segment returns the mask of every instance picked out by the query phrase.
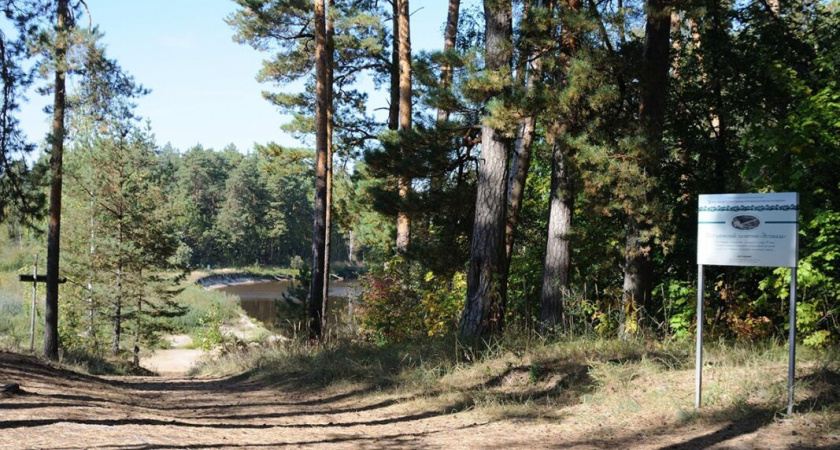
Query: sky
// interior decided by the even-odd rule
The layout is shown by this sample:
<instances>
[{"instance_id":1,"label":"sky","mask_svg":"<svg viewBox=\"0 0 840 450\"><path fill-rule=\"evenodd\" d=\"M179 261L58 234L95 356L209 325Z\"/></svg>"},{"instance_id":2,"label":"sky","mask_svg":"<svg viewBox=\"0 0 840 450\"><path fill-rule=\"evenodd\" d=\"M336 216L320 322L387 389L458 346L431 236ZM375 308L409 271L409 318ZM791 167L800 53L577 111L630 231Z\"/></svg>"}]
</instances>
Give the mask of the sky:
<instances>
[{"instance_id":1,"label":"sky","mask_svg":"<svg viewBox=\"0 0 840 450\"><path fill-rule=\"evenodd\" d=\"M281 116L277 109L262 97L261 92L280 88L256 82L256 75L268 53L261 53L248 46L235 43L232 39L234 32L223 20L238 8L232 0L86 0L92 21L105 35L104 39L109 57L117 60L124 70L152 92L138 101L138 114L149 120L159 146L168 143L182 152L197 144L210 148L221 149L232 143L243 153L251 150L254 144L273 141L286 146L304 146L279 128L290 118ZM412 51L440 49L443 43L442 32L446 16L446 0L411 0ZM42 110L49 100L30 91L30 102L22 109L21 126L31 141L41 141L46 134L51 120ZM384 95L371 93L373 102L385 104ZM78 22L87 27L87 17Z\"/></svg>"}]
</instances>

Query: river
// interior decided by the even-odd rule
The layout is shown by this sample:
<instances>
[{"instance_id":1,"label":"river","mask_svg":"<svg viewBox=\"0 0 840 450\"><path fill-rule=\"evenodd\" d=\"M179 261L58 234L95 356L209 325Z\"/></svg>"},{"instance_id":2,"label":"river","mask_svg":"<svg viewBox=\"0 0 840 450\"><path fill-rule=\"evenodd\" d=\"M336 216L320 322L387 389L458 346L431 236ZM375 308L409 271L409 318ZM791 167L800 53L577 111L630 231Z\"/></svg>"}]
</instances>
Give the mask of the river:
<instances>
[{"instance_id":1,"label":"river","mask_svg":"<svg viewBox=\"0 0 840 450\"><path fill-rule=\"evenodd\" d=\"M245 283L212 288L238 297L243 310L251 317L260 321L267 327L272 328L279 321L283 321L287 318L283 310L283 301L274 301L283 298L283 293L287 292L294 280ZM336 317L346 317L352 308L352 303L360 292L359 282L354 280L348 281L330 281L329 300L330 315Z\"/></svg>"}]
</instances>

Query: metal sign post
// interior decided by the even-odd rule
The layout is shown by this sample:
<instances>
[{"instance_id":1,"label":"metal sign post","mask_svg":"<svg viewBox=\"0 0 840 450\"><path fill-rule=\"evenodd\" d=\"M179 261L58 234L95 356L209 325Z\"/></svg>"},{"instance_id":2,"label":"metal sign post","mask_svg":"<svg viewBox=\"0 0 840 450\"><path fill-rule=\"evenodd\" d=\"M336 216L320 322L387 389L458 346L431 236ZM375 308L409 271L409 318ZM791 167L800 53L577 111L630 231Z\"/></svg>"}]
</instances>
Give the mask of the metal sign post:
<instances>
[{"instance_id":1,"label":"metal sign post","mask_svg":"<svg viewBox=\"0 0 840 450\"><path fill-rule=\"evenodd\" d=\"M703 330L704 322L703 318L704 278L704 266L698 264L697 307L696 354L696 359L695 408L700 408L701 404L702 380L703 354Z\"/></svg>"},{"instance_id":2,"label":"metal sign post","mask_svg":"<svg viewBox=\"0 0 840 450\"><path fill-rule=\"evenodd\" d=\"M787 415L793 414L794 405L796 314L796 284L798 257L798 193L771 193L767 194L734 194L700 195L698 209L698 244L697 248L698 274L695 408L700 408L702 403L703 331L704 265L770 267L791 267L790 294L790 304L788 388L788 400Z\"/></svg>"},{"instance_id":3,"label":"metal sign post","mask_svg":"<svg viewBox=\"0 0 840 450\"><path fill-rule=\"evenodd\" d=\"M789 303L789 357L788 380L788 400L787 415L793 414L794 400L795 363L796 349L796 342L795 338L796 332L796 295L797 267L792 267L791 272Z\"/></svg>"}]
</instances>

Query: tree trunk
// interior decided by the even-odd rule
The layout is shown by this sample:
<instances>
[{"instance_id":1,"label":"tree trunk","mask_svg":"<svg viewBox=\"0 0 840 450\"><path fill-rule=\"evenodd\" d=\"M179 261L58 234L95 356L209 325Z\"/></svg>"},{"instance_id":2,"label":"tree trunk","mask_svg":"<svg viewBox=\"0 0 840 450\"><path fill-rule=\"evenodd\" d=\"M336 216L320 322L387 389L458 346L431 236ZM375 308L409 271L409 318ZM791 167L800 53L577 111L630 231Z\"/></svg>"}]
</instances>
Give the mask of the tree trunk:
<instances>
[{"instance_id":1,"label":"tree trunk","mask_svg":"<svg viewBox=\"0 0 840 450\"><path fill-rule=\"evenodd\" d=\"M449 0L448 7L447 21L444 33L444 43L443 52L447 54L455 49L458 27L460 7L460 0ZM453 71L451 66L445 58L441 68L441 86L447 89L451 86L453 79ZM446 108L439 108L437 112L437 122L440 124L449 121L450 111Z\"/></svg>"},{"instance_id":2,"label":"tree trunk","mask_svg":"<svg viewBox=\"0 0 840 450\"><path fill-rule=\"evenodd\" d=\"M728 151L728 122L723 97L723 85L722 56L720 49L711 53L711 71L710 75L714 102L712 114L712 121L714 144L715 178L715 189L717 193L727 193L727 183L732 165L730 155ZM723 17L724 13L720 0L711 0L708 8L711 20L711 31L714 41L724 45L728 37Z\"/></svg>"},{"instance_id":3,"label":"tree trunk","mask_svg":"<svg viewBox=\"0 0 840 450\"><path fill-rule=\"evenodd\" d=\"M327 121L326 145L327 149L327 179L326 198L325 235L323 301L322 312L324 331L326 331L327 317L329 306L330 264L332 223L331 217L333 198L333 95L334 61L334 27L333 18L334 0L327 0L327 11L325 28L326 36L326 75L327 79L325 88Z\"/></svg>"},{"instance_id":4,"label":"tree trunk","mask_svg":"<svg viewBox=\"0 0 840 450\"><path fill-rule=\"evenodd\" d=\"M94 269L94 262L95 246L94 242L95 236L95 214L94 210L95 204L94 196L91 192L90 197L90 207L91 215L89 223L90 231L89 253L88 282L87 284L88 304L89 309L88 314L88 337L94 351L98 351L98 341L95 328L95 309L93 289Z\"/></svg>"},{"instance_id":5,"label":"tree trunk","mask_svg":"<svg viewBox=\"0 0 840 450\"><path fill-rule=\"evenodd\" d=\"M680 74L680 69L679 64L681 60L680 56L682 49L681 35L682 27L682 16L676 9L671 11L670 20L670 34L675 37L671 44L671 50L675 57L673 58L671 67L672 71L672 77L679 80Z\"/></svg>"},{"instance_id":6,"label":"tree trunk","mask_svg":"<svg viewBox=\"0 0 840 450\"><path fill-rule=\"evenodd\" d=\"M642 172L655 181L659 172L658 166L662 153L662 139L666 103L669 65L670 10L664 0L648 0L641 74L640 78L639 133L644 139L639 157ZM647 307L648 312L652 312L651 295L653 267L651 257L652 240L650 234L652 215L646 207L651 204L651 194L649 190L648 196L640 200L648 205L638 204L635 211L630 212L626 229L624 279L622 301L620 312L619 337L626 338L635 332L638 325L638 318L635 313L641 307Z\"/></svg>"},{"instance_id":7,"label":"tree trunk","mask_svg":"<svg viewBox=\"0 0 840 450\"><path fill-rule=\"evenodd\" d=\"M780 16L780 11L781 9L780 4L780 0L767 0L767 6L769 7L770 11L774 17L779 18Z\"/></svg>"},{"instance_id":8,"label":"tree trunk","mask_svg":"<svg viewBox=\"0 0 840 450\"><path fill-rule=\"evenodd\" d=\"M398 0L390 0L392 4L392 49L390 73L390 94L389 111L388 128L391 130L398 130L399 126L400 110L400 71L399 14L400 5Z\"/></svg>"},{"instance_id":9,"label":"tree trunk","mask_svg":"<svg viewBox=\"0 0 840 450\"><path fill-rule=\"evenodd\" d=\"M328 121L327 80L327 61L325 11L325 0L314 0L314 10L316 49L315 54L316 75L315 112L316 138L315 183L314 218L312 252L312 278L308 296L309 320L310 326L309 333L310 339L321 339L323 327L324 282L325 245L326 234L327 166L328 152L327 143Z\"/></svg>"},{"instance_id":10,"label":"tree trunk","mask_svg":"<svg viewBox=\"0 0 840 450\"><path fill-rule=\"evenodd\" d=\"M624 8L624 4L623 0L617 0L617 9L620 16L617 21L617 26L619 41L622 48L626 48L627 43L626 34L626 27L627 13Z\"/></svg>"},{"instance_id":11,"label":"tree trunk","mask_svg":"<svg viewBox=\"0 0 840 450\"><path fill-rule=\"evenodd\" d=\"M564 142L556 140L556 136L553 140L552 172L547 240L540 303L540 321L544 332L554 330L558 326L564 326L564 319L565 302L569 289L571 261L572 259L570 234L572 230L572 224L574 196L571 176L569 172L570 149Z\"/></svg>"},{"instance_id":12,"label":"tree trunk","mask_svg":"<svg viewBox=\"0 0 840 450\"><path fill-rule=\"evenodd\" d=\"M399 127L401 131L406 132L412 128L412 86L411 63L410 27L409 12L409 0L394 0L398 6L398 32L399 50L398 54L399 64ZM399 253L406 253L410 244L411 223L408 216L403 210L408 201L412 181L408 176L400 175L398 182L399 196L402 205L397 217L397 229L396 248ZM410 157L403 148L402 155L403 159Z\"/></svg>"},{"instance_id":13,"label":"tree trunk","mask_svg":"<svg viewBox=\"0 0 840 450\"><path fill-rule=\"evenodd\" d=\"M139 355L140 351L139 347L140 339L140 331L142 324L141 322L142 318L142 304L143 300L142 293L138 295L136 306L135 319L135 327L133 335L133 366L136 370L140 368L140 357ZM138 275L142 281L142 269Z\"/></svg>"},{"instance_id":14,"label":"tree trunk","mask_svg":"<svg viewBox=\"0 0 840 450\"><path fill-rule=\"evenodd\" d=\"M448 54L455 50L457 36L460 7L460 0L449 0L448 7L447 21L444 33L444 45L443 50L445 57L441 67L441 78L440 82L443 89L450 90L454 76L453 69L448 61ZM429 193L434 195L442 191L446 177L446 173L435 173L431 175L429 182ZM439 127L449 121L450 115L450 111L447 104L437 109L436 121ZM430 226L427 221L427 229Z\"/></svg>"},{"instance_id":15,"label":"tree trunk","mask_svg":"<svg viewBox=\"0 0 840 450\"><path fill-rule=\"evenodd\" d=\"M58 332L58 291L60 247L60 236L62 180L63 146L65 134L66 61L69 29L71 22L68 0L57 0L57 9L56 39L55 48L54 112L52 124L50 166L51 176L47 255L47 272L45 314L44 354L48 359L58 360L59 337Z\"/></svg>"},{"instance_id":16,"label":"tree trunk","mask_svg":"<svg viewBox=\"0 0 840 450\"><path fill-rule=\"evenodd\" d=\"M467 286L467 299L460 326L460 333L465 337L473 339L499 333L503 327L505 300L507 283L504 267L505 252L504 241L508 152L503 135L485 122L482 126L482 162L479 167L475 213ZM485 35L485 65L487 71L502 71L510 68L512 54L510 48L512 32L511 4L510 0L484 0L484 7L486 24ZM494 98L506 99L506 92L496 92L488 96L488 101Z\"/></svg>"},{"instance_id":17,"label":"tree trunk","mask_svg":"<svg viewBox=\"0 0 840 450\"><path fill-rule=\"evenodd\" d=\"M528 173L530 168L531 150L536 121L534 116L527 116L520 121L518 134L515 141L508 184L507 203L507 213L505 227L505 245L506 267L510 265L515 238L515 232L522 203Z\"/></svg>"},{"instance_id":18,"label":"tree trunk","mask_svg":"<svg viewBox=\"0 0 840 450\"><path fill-rule=\"evenodd\" d=\"M117 226L118 235L117 240L118 249L117 262L117 276L116 295L114 301L114 306L113 325L114 331L112 343L112 354L117 357L120 351L121 329L122 315L121 317L122 297L123 269L123 259L122 248L123 236L122 217L119 216Z\"/></svg>"},{"instance_id":19,"label":"tree trunk","mask_svg":"<svg viewBox=\"0 0 840 450\"><path fill-rule=\"evenodd\" d=\"M507 211L505 229L505 243L506 271L510 264L515 237L515 232L531 160L531 147L535 131L536 119L534 113L528 113L520 121L514 146L508 183L507 204ZM532 61L525 70L525 84L529 92L533 91L535 84L541 81L542 75L542 59L540 55L535 56L529 54L525 56ZM543 1L537 1L537 7L543 7ZM530 8L526 3L526 20ZM552 6L552 0L547 3L549 10Z\"/></svg>"},{"instance_id":20,"label":"tree trunk","mask_svg":"<svg viewBox=\"0 0 840 450\"><path fill-rule=\"evenodd\" d=\"M572 150L566 143L563 134L576 128L570 116L550 127L548 141L552 148L552 178L550 190L548 231L540 303L540 320L543 331L552 331L558 326L565 326L564 320L565 301L569 291L571 262L571 240L574 194L573 183L570 169ZM580 46L580 38L576 27L564 22L561 38L560 61L562 73L560 77L565 78L573 58ZM580 14L582 0L567 0L563 2L564 16ZM565 80L561 79L561 85L566 84Z\"/></svg>"},{"instance_id":21,"label":"tree trunk","mask_svg":"<svg viewBox=\"0 0 840 450\"><path fill-rule=\"evenodd\" d=\"M358 264L357 246L356 239L357 239L355 231L351 229L348 233L347 239L348 262L351 264Z\"/></svg>"}]
</instances>

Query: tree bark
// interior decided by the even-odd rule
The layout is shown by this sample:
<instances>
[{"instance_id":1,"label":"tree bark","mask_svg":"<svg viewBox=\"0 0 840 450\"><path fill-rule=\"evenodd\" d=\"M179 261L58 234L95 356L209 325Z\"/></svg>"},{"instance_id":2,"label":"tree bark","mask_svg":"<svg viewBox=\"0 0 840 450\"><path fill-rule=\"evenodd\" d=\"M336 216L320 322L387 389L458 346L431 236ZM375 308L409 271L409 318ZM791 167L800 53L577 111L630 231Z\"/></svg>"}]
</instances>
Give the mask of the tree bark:
<instances>
[{"instance_id":1,"label":"tree bark","mask_svg":"<svg viewBox=\"0 0 840 450\"><path fill-rule=\"evenodd\" d=\"M398 6L398 32L399 50L398 54L399 64L399 129L405 133L412 128L412 87L409 0L394 0ZM401 174L398 183L398 191L401 203L401 207L397 217L397 229L396 248L399 253L405 253L410 245L411 225L410 219L404 210L410 194L412 179ZM402 158L411 157L403 150Z\"/></svg>"},{"instance_id":2,"label":"tree bark","mask_svg":"<svg viewBox=\"0 0 840 450\"><path fill-rule=\"evenodd\" d=\"M728 151L728 126L727 113L723 97L723 85L722 56L721 51L713 51L711 57L711 71L710 75L712 92L714 100L714 105L712 109L712 123L714 143L715 181L715 190L719 193L727 193L727 184L729 172L732 166L730 155ZM722 6L720 0L711 0L708 8L712 26L710 31L713 35L713 40L723 46L728 37L724 20Z\"/></svg>"},{"instance_id":3,"label":"tree bark","mask_svg":"<svg viewBox=\"0 0 840 450\"><path fill-rule=\"evenodd\" d=\"M572 259L570 234L572 230L573 204L574 200L572 181L569 171L569 148L555 136L553 140L552 173L547 240L540 300L540 320L543 331L552 331L558 326L565 326L564 321L565 302L569 289L571 263Z\"/></svg>"},{"instance_id":4,"label":"tree bark","mask_svg":"<svg viewBox=\"0 0 840 450\"><path fill-rule=\"evenodd\" d=\"M67 57L68 35L71 22L68 0L57 0L57 9L55 59L54 104L52 128L50 165L51 177L47 255L47 270L45 318L44 352L46 357L53 360L58 360L59 337L58 332L58 291L60 246L63 146L65 134L66 61Z\"/></svg>"},{"instance_id":5,"label":"tree bark","mask_svg":"<svg viewBox=\"0 0 840 450\"><path fill-rule=\"evenodd\" d=\"M644 139L638 160L643 173L655 181L659 172L659 163L662 153L662 141L667 93L669 64L670 9L664 0L647 0L645 35L640 81L639 132ZM634 333L638 324L635 311L641 307L646 306L648 310L652 310L651 297L653 267L651 258L652 240L650 234L650 223L652 216L644 204L638 204L635 211L629 212L626 230L624 279L622 301L620 312L619 337L625 338ZM640 200L650 204L650 192L646 197Z\"/></svg>"},{"instance_id":6,"label":"tree bark","mask_svg":"<svg viewBox=\"0 0 840 450\"><path fill-rule=\"evenodd\" d=\"M505 301L507 282L504 267L505 250L504 240L508 153L507 144L502 134L486 123L482 127L482 161L479 166L475 212L467 286L467 299L460 326L460 333L465 337L473 339L500 333L503 327ZM484 0L484 7L486 24L485 33L485 66L487 71L509 71L512 57L511 51L512 21L510 0ZM505 91L490 94L487 100L506 97Z\"/></svg>"},{"instance_id":7,"label":"tree bark","mask_svg":"<svg viewBox=\"0 0 840 450\"><path fill-rule=\"evenodd\" d=\"M443 53L447 54L455 49L458 27L460 7L460 0L449 0L448 5L447 21L444 33L444 42ZM453 79L453 69L445 58L441 68L441 85L446 89L450 89ZM450 112L447 108L438 108L436 120L440 124L449 121Z\"/></svg>"},{"instance_id":8,"label":"tree bark","mask_svg":"<svg viewBox=\"0 0 840 450\"><path fill-rule=\"evenodd\" d=\"M390 97L388 127L391 130L398 130L399 126L400 110L400 69L399 14L400 5L398 0L390 0L392 4L392 49L390 73Z\"/></svg>"},{"instance_id":9,"label":"tree bark","mask_svg":"<svg viewBox=\"0 0 840 450\"><path fill-rule=\"evenodd\" d=\"M95 213L94 209L95 205L94 195L90 193L90 208L91 214L89 224L90 239L89 244L88 277L87 290L89 311L88 312L88 336L92 349L98 349L98 341L95 326L95 309L93 288L94 270L95 238Z\"/></svg>"},{"instance_id":10,"label":"tree bark","mask_svg":"<svg viewBox=\"0 0 840 450\"><path fill-rule=\"evenodd\" d=\"M515 237L515 232L517 224L531 159L531 150L536 124L536 117L532 112L524 116L520 121L514 146L508 183L506 224L505 225L505 259L506 271L510 265ZM525 82L527 90L532 92L537 82L541 81L543 72L542 67L542 56L527 54L526 58L531 60L526 69ZM551 10L553 1L547 1L547 7ZM537 1L537 7L543 7L543 1ZM526 21L530 7L526 3Z\"/></svg>"},{"instance_id":11,"label":"tree bark","mask_svg":"<svg viewBox=\"0 0 840 450\"><path fill-rule=\"evenodd\" d=\"M444 60L441 66L441 86L443 89L450 90L454 77L453 69L448 59L450 53L455 50L458 28L460 8L460 0L449 0L448 7L447 21L444 33ZM429 192L434 195L442 191L446 177L446 173L436 173L431 176L429 182ZM436 120L439 127L444 126L449 120L451 112L448 105L444 105L437 110ZM427 222L427 229L429 225Z\"/></svg>"},{"instance_id":12,"label":"tree bark","mask_svg":"<svg viewBox=\"0 0 840 450\"><path fill-rule=\"evenodd\" d=\"M572 255L571 241L574 195L573 181L570 169L572 150L566 143L563 135L568 131L575 129L571 115L550 127L547 140L552 147L552 178L550 190L549 218L542 286L540 300L540 316L541 326L544 332L555 330L557 326L565 326L564 319L565 305L569 290ZM561 85L565 85L567 75L572 59L580 47L579 29L570 23L563 23L561 37L560 60L562 74ZM562 4L565 11L564 17L580 14L582 0L565 0Z\"/></svg>"},{"instance_id":13,"label":"tree bark","mask_svg":"<svg viewBox=\"0 0 840 450\"><path fill-rule=\"evenodd\" d=\"M323 323L325 332L327 323L329 304L330 266L332 221L333 185L333 133L334 129L333 118L333 90L334 68L334 25L333 18L334 0L327 0L327 11L325 28L326 36L326 41L327 79L325 88L327 121L327 134L326 138L327 154L326 168L327 173L325 233L323 301L322 311Z\"/></svg>"},{"instance_id":14,"label":"tree bark","mask_svg":"<svg viewBox=\"0 0 840 450\"><path fill-rule=\"evenodd\" d=\"M133 335L133 366L136 370L140 368L140 351L139 347L140 339L140 332L142 324L142 311L143 297L141 292L137 298L135 316L135 327ZM142 279L142 268L138 274L138 278ZM142 289L141 285L140 289Z\"/></svg>"},{"instance_id":15,"label":"tree bark","mask_svg":"<svg viewBox=\"0 0 840 450\"><path fill-rule=\"evenodd\" d=\"M122 251L123 233L123 219L121 215L118 219L117 228L118 235L117 238L117 276L116 295L114 301L113 327L114 331L112 342L112 354L118 357L120 350L121 332L122 314L121 316L122 299L123 269L123 255Z\"/></svg>"},{"instance_id":16,"label":"tree bark","mask_svg":"<svg viewBox=\"0 0 840 450\"><path fill-rule=\"evenodd\" d=\"M315 185L313 239L312 246L312 278L308 295L309 323L309 334L311 339L321 339L323 328L324 282L325 247L327 196L327 162L328 156L327 139L328 123L327 88L327 68L325 0L314 0L314 10L316 49L315 54L316 75L315 114L316 136Z\"/></svg>"}]
</instances>

